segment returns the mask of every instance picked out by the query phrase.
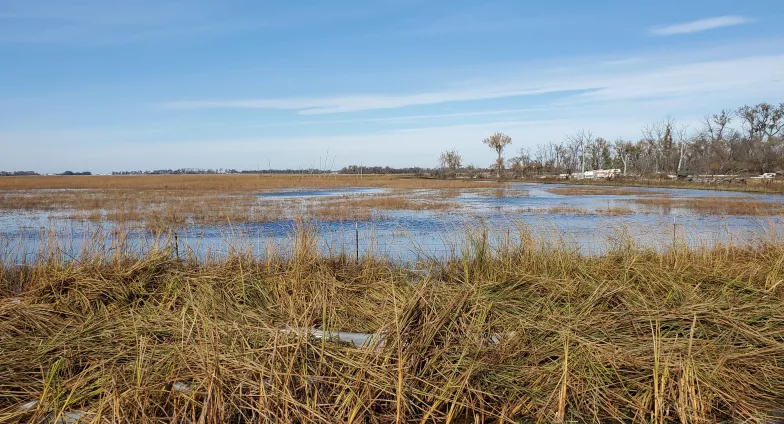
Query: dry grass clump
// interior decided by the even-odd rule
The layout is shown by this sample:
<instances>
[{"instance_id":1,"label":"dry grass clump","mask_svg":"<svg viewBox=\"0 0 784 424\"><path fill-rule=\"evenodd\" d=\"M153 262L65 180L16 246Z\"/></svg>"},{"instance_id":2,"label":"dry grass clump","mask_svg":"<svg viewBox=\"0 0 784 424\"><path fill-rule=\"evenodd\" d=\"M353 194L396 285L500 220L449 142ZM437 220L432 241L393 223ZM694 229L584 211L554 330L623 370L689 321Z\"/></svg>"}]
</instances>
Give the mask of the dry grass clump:
<instances>
[{"instance_id":1,"label":"dry grass clump","mask_svg":"<svg viewBox=\"0 0 784 424\"><path fill-rule=\"evenodd\" d=\"M609 206L606 208L590 209L582 207L569 205L556 205L546 208L531 208L523 209L522 212L532 212L549 214L583 216L590 215L613 216L619 216L630 215L640 213L628 207L613 206Z\"/></svg>"},{"instance_id":2,"label":"dry grass clump","mask_svg":"<svg viewBox=\"0 0 784 424\"><path fill-rule=\"evenodd\" d=\"M339 201L340 206L344 208L368 208L380 210L413 210L417 211L422 210L449 210L458 206L454 203L434 200L432 199L422 199L400 196L373 196L375 197L358 198Z\"/></svg>"},{"instance_id":3,"label":"dry grass clump","mask_svg":"<svg viewBox=\"0 0 784 424\"><path fill-rule=\"evenodd\" d=\"M322 199L306 203L302 216L314 219L333 221L366 221L383 217L383 211L423 211L427 210L438 211L450 210L456 208L457 204L429 198L412 198L401 196L381 195L383 196L345 196L335 199Z\"/></svg>"},{"instance_id":4,"label":"dry grass clump","mask_svg":"<svg viewBox=\"0 0 784 424\"><path fill-rule=\"evenodd\" d=\"M618 216L629 215L639 213L628 207L614 206L606 208L597 209L596 212L602 215L611 216Z\"/></svg>"},{"instance_id":5,"label":"dry grass clump","mask_svg":"<svg viewBox=\"0 0 784 424\"><path fill-rule=\"evenodd\" d=\"M371 187L418 189L444 189L490 187L500 187L500 183L489 181L481 181L462 179L450 179L420 178L409 175L324 175L290 174L260 175L248 174L224 174L220 175L142 175L120 176L42 176L8 177L0 178L0 190L72 189L164 190L233 193L244 193L287 188Z\"/></svg>"},{"instance_id":6,"label":"dry grass clump","mask_svg":"<svg viewBox=\"0 0 784 424\"><path fill-rule=\"evenodd\" d=\"M529 190L522 190L506 187L508 188L488 189L475 189L466 191L480 196L490 197L503 198L520 198L529 196Z\"/></svg>"},{"instance_id":7,"label":"dry grass clump","mask_svg":"<svg viewBox=\"0 0 784 424\"><path fill-rule=\"evenodd\" d=\"M322 203L320 202L307 205L305 216L318 220L333 221L368 221L374 218L379 218L382 216L373 210L368 208L347 208L342 202L336 202Z\"/></svg>"},{"instance_id":8,"label":"dry grass clump","mask_svg":"<svg viewBox=\"0 0 784 424\"><path fill-rule=\"evenodd\" d=\"M662 195L666 193L649 190L644 190L626 187L592 186L572 186L570 187L559 187L547 188L546 191L553 194L568 196L601 195L637 196L658 195Z\"/></svg>"},{"instance_id":9,"label":"dry grass clump","mask_svg":"<svg viewBox=\"0 0 784 424\"><path fill-rule=\"evenodd\" d=\"M544 212L550 214L577 215L587 215L591 212L586 208L564 205L556 205L558 206L553 206L546 209L540 209L537 211Z\"/></svg>"},{"instance_id":10,"label":"dry grass clump","mask_svg":"<svg viewBox=\"0 0 784 424\"><path fill-rule=\"evenodd\" d=\"M771 202L741 197L709 197L687 198L674 198L665 197L659 198L632 199L634 203L651 208L667 210L672 209L686 209L697 213L717 215L747 215L751 216L760 215L775 215L784 213L784 204L777 202Z\"/></svg>"},{"instance_id":11,"label":"dry grass clump","mask_svg":"<svg viewBox=\"0 0 784 424\"><path fill-rule=\"evenodd\" d=\"M470 237L462 254L446 262L417 264L428 271L414 279L407 267L370 257L357 264L344 257L319 256L313 232L302 230L287 254L269 251L262 256L239 250L224 258L176 260L168 247L152 248L141 256L125 249L95 250L67 263L45 253L40 261L22 266L0 263L0 422L32 422L77 414L97 422L469 422L754 422L780 410L784 400L784 286L781 282L782 243L773 242L756 247L674 248L664 253L638 249L626 239L607 255L587 258L562 247L539 245L522 229L519 244L507 243L492 249L484 236ZM333 333L338 330L375 333L368 345L349 344L310 329Z\"/></svg>"}]
</instances>

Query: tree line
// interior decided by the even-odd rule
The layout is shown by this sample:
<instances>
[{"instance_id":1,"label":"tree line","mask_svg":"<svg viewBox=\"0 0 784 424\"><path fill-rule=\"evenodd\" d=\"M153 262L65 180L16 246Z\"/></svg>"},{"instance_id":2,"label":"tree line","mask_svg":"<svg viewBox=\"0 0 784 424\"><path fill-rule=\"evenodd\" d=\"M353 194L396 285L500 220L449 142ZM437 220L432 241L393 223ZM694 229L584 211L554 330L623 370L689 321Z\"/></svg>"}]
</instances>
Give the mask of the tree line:
<instances>
[{"instance_id":1,"label":"tree line","mask_svg":"<svg viewBox=\"0 0 784 424\"><path fill-rule=\"evenodd\" d=\"M40 174L34 171L0 171L0 177L5 176L39 176ZM79 175L92 175L92 173L88 171L79 172L69 171L65 171L57 174L54 175L72 176Z\"/></svg>"},{"instance_id":2,"label":"tree line","mask_svg":"<svg viewBox=\"0 0 784 424\"><path fill-rule=\"evenodd\" d=\"M539 144L534 148L520 148L512 158L504 159L503 152L513 139L503 133L496 133L482 141L497 153L497 158L492 167L499 178L507 169L515 178L527 175L568 174L600 169L619 169L626 175L675 174L759 174L784 170L784 104L760 103L752 106L747 105L731 110L724 110L705 117L697 128L691 128L668 117L641 128L641 138L636 140L618 139L611 141L596 135L591 130L583 130L568 136L560 143L552 142ZM455 149L443 152L439 159L441 171L451 176L461 170L462 158Z\"/></svg>"},{"instance_id":3,"label":"tree line","mask_svg":"<svg viewBox=\"0 0 784 424\"><path fill-rule=\"evenodd\" d=\"M33 171L0 171L0 176L32 176L39 175L39 174Z\"/></svg>"}]
</instances>

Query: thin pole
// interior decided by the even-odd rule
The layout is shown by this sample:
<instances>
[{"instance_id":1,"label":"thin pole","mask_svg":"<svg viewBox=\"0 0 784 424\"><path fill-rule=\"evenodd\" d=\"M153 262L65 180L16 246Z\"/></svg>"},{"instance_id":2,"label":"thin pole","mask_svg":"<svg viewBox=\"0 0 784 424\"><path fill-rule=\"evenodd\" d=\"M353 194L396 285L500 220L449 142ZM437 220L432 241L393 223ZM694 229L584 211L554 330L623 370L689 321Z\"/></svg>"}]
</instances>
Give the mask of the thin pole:
<instances>
[{"instance_id":1,"label":"thin pole","mask_svg":"<svg viewBox=\"0 0 784 424\"><path fill-rule=\"evenodd\" d=\"M356 252L356 263L359 263L359 239L358 224L359 223L355 222L355 232Z\"/></svg>"}]
</instances>

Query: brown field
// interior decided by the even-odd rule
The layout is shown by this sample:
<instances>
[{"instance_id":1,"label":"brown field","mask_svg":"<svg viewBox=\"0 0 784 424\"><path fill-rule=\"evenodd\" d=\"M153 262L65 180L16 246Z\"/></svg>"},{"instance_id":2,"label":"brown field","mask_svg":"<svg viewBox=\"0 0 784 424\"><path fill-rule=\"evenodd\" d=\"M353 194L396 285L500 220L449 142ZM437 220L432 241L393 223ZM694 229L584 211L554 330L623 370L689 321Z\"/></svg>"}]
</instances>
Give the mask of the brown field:
<instances>
[{"instance_id":1,"label":"brown field","mask_svg":"<svg viewBox=\"0 0 784 424\"><path fill-rule=\"evenodd\" d=\"M223 175L141 175L119 176L48 176L4 177L0 178L0 190L69 189L115 189L138 190L215 191L227 193L242 193L289 188L369 187L412 189L445 189L491 187L503 187L503 183L460 179L446 179L420 178L409 175L309 175L287 174L261 175L257 174L227 174Z\"/></svg>"},{"instance_id":2,"label":"brown field","mask_svg":"<svg viewBox=\"0 0 784 424\"><path fill-rule=\"evenodd\" d=\"M665 209L665 210L673 208L686 209L699 213L717 215L778 215L784 213L784 204L777 202L768 202L753 199L734 197L679 198L662 197L660 198L653 198L631 199L629 201L652 208Z\"/></svg>"}]
</instances>

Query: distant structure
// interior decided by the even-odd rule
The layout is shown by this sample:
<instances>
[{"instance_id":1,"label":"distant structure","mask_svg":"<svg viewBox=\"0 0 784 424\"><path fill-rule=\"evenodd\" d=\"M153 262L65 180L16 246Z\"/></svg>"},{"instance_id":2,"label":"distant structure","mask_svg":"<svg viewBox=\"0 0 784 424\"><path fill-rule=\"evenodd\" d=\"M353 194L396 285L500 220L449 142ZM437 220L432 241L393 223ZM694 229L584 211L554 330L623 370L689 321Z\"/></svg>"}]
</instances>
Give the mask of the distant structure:
<instances>
[{"instance_id":1,"label":"distant structure","mask_svg":"<svg viewBox=\"0 0 784 424\"><path fill-rule=\"evenodd\" d=\"M616 177L621 175L622 171L619 169L602 169L598 170L592 170L579 173L575 173L571 174L570 179L606 179Z\"/></svg>"}]
</instances>

